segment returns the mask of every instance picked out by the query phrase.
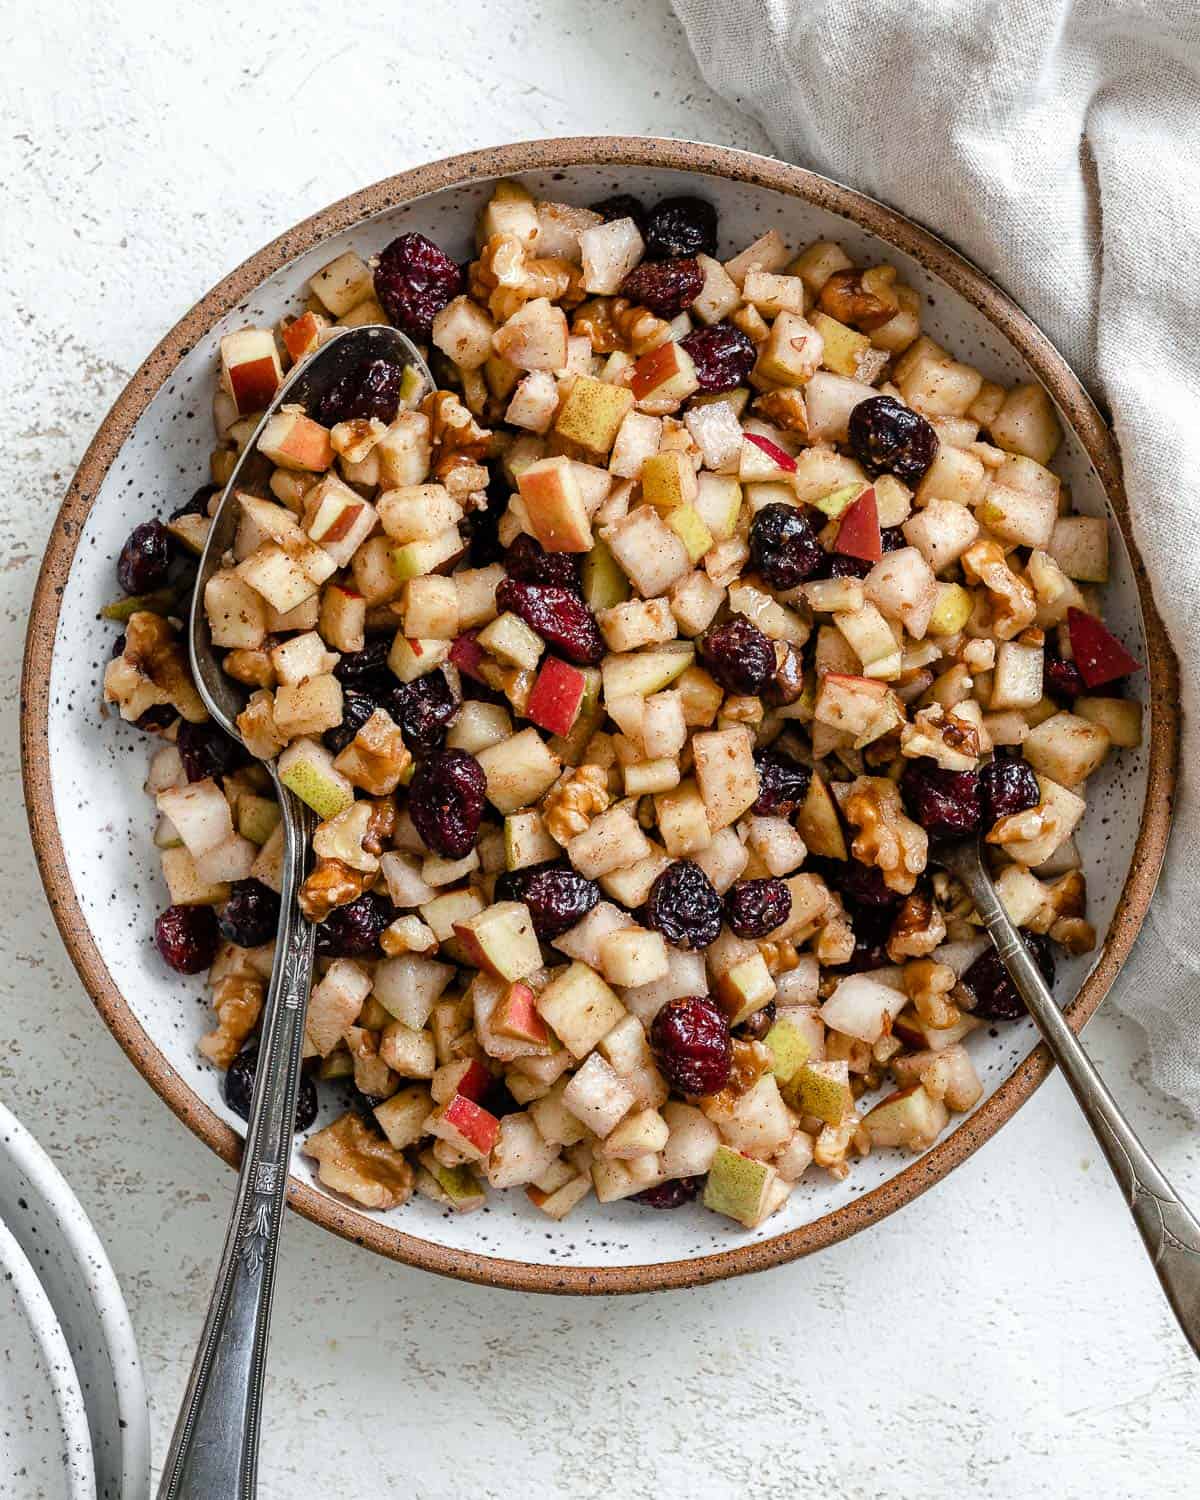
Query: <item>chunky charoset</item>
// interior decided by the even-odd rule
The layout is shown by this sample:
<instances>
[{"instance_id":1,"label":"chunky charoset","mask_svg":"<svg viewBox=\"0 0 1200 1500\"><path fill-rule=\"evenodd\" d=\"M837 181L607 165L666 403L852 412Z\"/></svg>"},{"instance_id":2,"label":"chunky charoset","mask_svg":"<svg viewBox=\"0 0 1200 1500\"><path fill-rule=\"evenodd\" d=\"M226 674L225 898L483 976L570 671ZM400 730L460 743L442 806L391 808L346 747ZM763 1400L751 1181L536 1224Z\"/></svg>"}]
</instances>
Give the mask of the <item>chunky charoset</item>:
<instances>
[{"instance_id":1,"label":"chunky charoset","mask_svg":"<svg viewBox=\"0 0 1200 1500\"><path fill-rule=\"evenodd\" d=\"M148 779L170 903L155 925L160 953L180 973L208 971L216 1022L201 1051L224 1069L229 1106L246 1114L278 905L282 830L265 769L212 729L189 678L177 624L218 493L284 375L335 327L391 320L428 349L439 389L421 399L401 370L378 359L350 372L313 412L284 407L258 441L275 468L265 493L241 494L238 538L203 599L227 671L248 689L242 737L320 817L300 904L319 935L299 1128L315 1123L316 1084L349 1083L354 1106L305 1141L323 1184L370 1208L390 1209L417 1191L456 1211L478 1207L489 1188L521 1186L541 1212L560 1219L590 1194L670 1209L694 1198L752 1229L778 1210L811 1165L840 1178L875 1147L925 1148L983 1093L965 1041L974 1029L1023 1012L961 886L928 866L930 838L984 835L1004 901L1049 979L1056 944L1075 954L1094 944L1073 835L1085 813L1085 785L1111 750L1140 743L1140 707L1119 685L1137 666L1101 623L1098 589L1108 575L1106 522L1079 514L1050 464L1062 435L1040 386L1000 387L920 332L922 300L889 265L858 266L828 241L795 252L774 229L722 263L715 210L697 199L611 199L590 209L534 200L518 183L499 182L476 228L476 258L464 270L419 233L402 234L371 263L347 251L313 277L295 317L223 338L211 483L169 519L138 526L119 558L124 632L105 676L105 699L161 740Z\"/></svg>"}]
</instances>

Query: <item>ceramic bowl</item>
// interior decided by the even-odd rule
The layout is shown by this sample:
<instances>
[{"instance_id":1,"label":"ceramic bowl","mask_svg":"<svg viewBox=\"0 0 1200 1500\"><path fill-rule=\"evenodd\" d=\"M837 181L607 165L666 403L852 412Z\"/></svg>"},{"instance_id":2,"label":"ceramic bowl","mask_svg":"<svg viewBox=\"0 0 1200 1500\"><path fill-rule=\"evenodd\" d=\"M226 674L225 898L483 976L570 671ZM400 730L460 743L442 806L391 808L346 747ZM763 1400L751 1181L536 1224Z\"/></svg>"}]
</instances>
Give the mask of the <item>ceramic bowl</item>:
<instances>
[{"instance_id":1,"label":"ceramic bowl","mask_svg":"<svg viewBox=\"0 0 1200 1500\"><path fill-rule=\"evenodd\" d=\"M0 1105L0 1215L35 1271L62 1328L79 1381L88 1418L96 1482L96 1500L141 1500L148 1493L150 1473L149 1426L145 1385L134 1334L119 1284L92 1224L62 1174L33 1137L7 1109Z\"/></svg>"},{"instance_id":2,"label":"ceramic bowl","mask_svg":"<svg viewBox=\"0 0 1200 1500\"><path fill-rule=\"evenodd\" d=\"M36 1273L13 1235L0 1223L0 1500L96 1500L88 1417L67 1341Z\"/></svg>"},{"instance_id":3,"label":"ceramic bowl","mask_svg":"<svg viewBox=\"0 0 1200 1500\"><path fill-rule=\"evenodd\" d=\"M152 811L141 789L150 747L135 732L99 714L100 681L114 632L96 616L114 592L113 560L129 528L152 513L169 509L207 478L213 369L219 336L247 323L275 323L313 272L349 245L368 256L405 229L422 230L459 259L470 254L473 222L497 176L518 176L538 195L586 204L619 189L650 200L672 193L700 193L718 206L724 256L773 227L793 246L834 237L860 262L889 260L923 296L925 329L937 340L1004 384L1040 378L1057 404L1067 434L1056 464L1082 511L1111 518L1113 569L1105 616L1147 669L1136 681L1148 704L1146 742L1094 777L1082 842L1093 919L1105 942L1096 955L1065 965L1058 985L1077 1027L1094 1011L1129 951L1151 896L1167 834L1175 761L1175 679L1172 658L1132 544L1114 440L1080 383L1039 330L984 276L918 226L856 192L779 161L709 146L637 137L532 142L455 158L396 176L342 201L283 235L216 286L149 356L100 429L71 487L50 541L31 620L25 675L24 749L28 810L44 881L67 947L103 1016L140 1071L197 1134L230 1162L237 1161L241 1125L222 1104L218 1076L198 1058L195 1043L207 1023L201 987L167 975L149 940L164 893L151 840ZM386 1215L369 1214L321 1189L307 1160L295 1155L289 1201L301 1212L350 1239L412 1264L489 1284L544 1291L603 1292L682 1286L778 1264L842 1239L913 1199L971 1153L1007 1119L1047 1074L1048 1061L1028 1021L976 1036L973 1051L987 1091L978 1108L919 1160L884 1150L859 1163L844 1184L812 1173L780 1213L750 1233L695 1207L664 1215L626 1203L582 1207L561 1224L548 1223L517 1192L494 1197L485 1213L452 1218L422 1199Z\"/></svg>"}]
</instances>

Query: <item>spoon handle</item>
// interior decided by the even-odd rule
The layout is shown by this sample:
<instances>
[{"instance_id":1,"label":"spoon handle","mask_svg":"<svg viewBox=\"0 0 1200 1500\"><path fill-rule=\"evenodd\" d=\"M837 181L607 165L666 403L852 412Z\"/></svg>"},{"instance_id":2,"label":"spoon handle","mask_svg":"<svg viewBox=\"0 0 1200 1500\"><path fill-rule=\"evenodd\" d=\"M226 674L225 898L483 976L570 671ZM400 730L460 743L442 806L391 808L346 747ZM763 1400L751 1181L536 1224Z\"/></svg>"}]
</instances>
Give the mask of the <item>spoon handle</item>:
<instances>
[{"instance_id":1,"label":"spoon handle","mask_svg":"<svg viewBox=\"0 0 1200 1500\"><path fill-rule=\"evenodd\" d=\"M312 813L276 780L285 834L280 926L263 1020L253 1096L235 1202L209 1310L176 1425L158 1493L160 1500L251 1500L256 1491L259 1430L277 1250L286 1192L308 995L316 934L296 905L312 828Z\"/></svg>"},{"instance_id":2,"label":"spoon handle","mask_svg":"<svg viewBox=\"0 0 1200 1500\"><path fill-rule=\"evenodd\" d=\"M1193 1351L1200 1355L1200 1223L1185 1205L1133 1131L1055 1001L1038 968L1018 934L978 857L956 864L1006 968L1085 1115L1122 1190L1171 1307Z\"/></svg>"}]
</instances>

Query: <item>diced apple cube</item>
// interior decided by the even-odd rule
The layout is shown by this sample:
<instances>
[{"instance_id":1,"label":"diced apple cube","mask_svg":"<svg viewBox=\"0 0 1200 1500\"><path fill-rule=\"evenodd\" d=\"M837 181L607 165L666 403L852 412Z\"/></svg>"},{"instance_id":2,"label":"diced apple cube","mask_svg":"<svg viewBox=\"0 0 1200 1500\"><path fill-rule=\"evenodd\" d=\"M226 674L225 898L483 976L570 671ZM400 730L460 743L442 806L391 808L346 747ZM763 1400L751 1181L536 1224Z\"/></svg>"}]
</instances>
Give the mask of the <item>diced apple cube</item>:
<instances>
[{"instance_id":1,"label":"diced apple cube","mask_svg":"<svg viewBox=\"0 0 1200 1500\"><path fill-rule=\"evenodd\" d=\"M864 1117L863 1124L875 1146L903 1146L914 1152L925 1150L934 1143L948 1123L948 1112L944 1103L931 1097L920 1084L891 1094Z\"/></svg>"},{"instance_id":2,"label":"diced apple cube","mask_svg":"<svg viewBox=\"0 0 1200 1500\"><path fill-rule=\"evenodd\" d=\"M1016 386L1006 395L998 413L992 418L989 425L993 442L1008 452L1026 455L1042 464L1047 464L1057 450L1062 434L1053 405L1044 389L1038 383Z\"/></svg>"},{"instance_id":3,"label":"diced apple cube","mask_svg":"<svg viewBox=\"0 0 1200 1500\"><path fill-rule=\"evenodd\" d=\"M676 411L684 400L698 391L700 383L691 357L681 343L668 341L644 355L634 364L629 386L640 408L659 415Z\"/></svg>"},{"instance_id":4,"label":"diced apple cube","mask_svg":"<svg viewBox=\"0 0 1200 1500\"><path fill-rule=\"evenodd\" d=\"M696 778L711 829L716 830L734 822L756 801L759 794L758 772L753 759L753 742L742 727L694 734L692 741Z\"/></svg>"},{"instance_id":5,"label":"diced apple cube","mask_svg":"<svg viewBox=\"0 0 1200 1500\"><path fill-rule=\"evenodd\" d=\"M799 313L784 311L774 319L769 336L760 347L754 373L756 378L773 385L794 386L810 384L822 361L824 344L820 332Z\"/></svg>"},{"instance_id":6,"label":"diced apple cube","mask_svg":"<svg viewBox=\"0 0 1200 1500\"><path fill-rule=\"evenodd\" d=\"M321 744L312 739L297 739L283 751L278 761L278 772L281 782L325 820L331 819L350 806L354 799L354 787L335 767L332 754Z\"/></svg>"},{"instance_id":7,"label":"diced apple cube","mask_svg":"<svg viewBox=\"0 0 1200 1500\"><path fill-rule=\"evenodd\" d=\"M691 560L685 546L652 506L638 507L608 529L605 539L614 557L643 598L661 596L677 581L691 571Z\"/></svg>"},{"instance_id":8,"label":"diced apple cube","mask_svg":"<svg viewBox=\"0 0 1200 1500\"><path fill-rule=\"evenodd\" d=\"M285 407L269 419L258 441L258 449L272 462L287 470L321 472L328 469L334 458L329 429L312 420L300 409Z\"/></svg>"},{"instance_id":9,"label":"diced apple cube","mask_svg":"<svg viewBox=\"0 0 1200 1500\"><path fill-rule=\"evenodd\" d=\"M156 795L157 810L170 821L194 860L227 843L235 837L230 805L221 789L212 778L205 778L180 787L163 790Z\"/></svg>"},{"instance_id":10,"label":"diced apple cube","mask_svg":"<svg viewBox=\"0 0 1200 1500\"><path fill-rule=\"evenodd\" d=\"M611 989L589 965L575 960L564 970L557 970L550 982L537 998L538 1012L574 1057L583 1059L626 1014L624 1006ZM578 1115L570 1101L566 1099L567 1106Z\"/></svg>"},{"instance_id":11,"label":"diced apple cube","mask_svg":"<svg viewBox=\"0 0 1200 1500\"><path fill-rule=\"evenodd\" d=\"M353 251L346 251L325 266L310 279L309 285L312 292L336 319L342 317L360 303L374 294L373 274L369 266Z\"/></svg>"},{"instance_id":12,"label":"diced apple cube","mask_svg":"<svg viewBox=\"0 0 1200 1500\"><path fill-rule=\"evenodd\" d=\"M538 541L547 551L588 552L593 544L589 515L573 465L568 458L558 456L540 460L524 469L517 480L529 522Z\"/></svg>"},{"instance_id":13,"label":"diced apple cube","mask_svg":"<svg viewBox=\"0 0 1200 1500\"><path fill-rule=\"evenodd\" d=\"M478 754L477 758L487 776L487 798L503 816L535 803L556 779L561 769L561 762L549 749L536 730L530 727L502 743L484 748Z\"/></svg>"},{"instance_id":14,"label":"diced apple cube","mask_svg":"<svg viewBox=\"0 0 1200 1500\"><path fill-rule=\"evenodd\" d=\"M494 334L492 342L496 353L518 369L555 371L563 369L567 361L568 326L564 312L543 297L530 300L517 310Z\"/></svg>"},{"instance_id":15,"label":"diced apple cube","mask_svg":"<svg viewBox=\"0 0 1200 1500\"><path fill-rule=\"evenodd\" d=\"M460 295L444 306L435 316L432 325L432 343L462 370L476 370L484 365L493 352L492 344L496 326L487 311L466 295Z\"/></svg>"},{"instance_id":16,"label":"diced apple cube","mask_svg":"<svg viewBox=\"0 0 1200 1500\"><path fill-rule=\"evenodd\" d=\"M1032 729L1023 747L1024 759L1037 771L1068 787L1078 786L1105 761L1111 741L1107 729L1100 724L1071 712L1062 711L1051 716Z\"/></svg>"},{"instance_id":17,"label":"diced apple cube","mask_svg":"<svg viewBox=\"0 0 1200 1500\"><path fill-rule=\"evenodd\" d=\"M1109 735L1111 743L1119 748L1136 748L1142 742L1142 705L1135 700L1120 698L1090 697L1078 697L1074 703L1074 713L1103 728Z\"/></svg>"},{"instance_id":18,"label":"diced apple cube","mask_svg":"<svg viewBox=\"0 0 1200 1500\"><path fill-rule=\"evenodd\" d=\"M742 1154L723 1144L716 1149L708 1174L703 1200L706 1207L734 1219L748 1228L757 1227L771 1210L772 1191L778 1177L773 1166Z\"/></svg>"},{"instance_id":19,"label":"diced apple cube","mask_svg":"<svg viewBox=\"0 0 1200 1500\"><path fill-rule=\"evenodd\" d=\"M620 987L633 986L664 978L669 971L665 941L660 934L637 927L629 927L611 934L600 942L600 970L606 980L612 985Z\"/></svg>"},{"instance_id":20,"label":"diced apple cube","mask_svg":"<svg viewBox=\"0 0 1200 1500\"><path fill-rule=\"evenodd\" d=\"M607 455L613 448L619 432L632 414L634 399L632 391L581 374L574 379L559 410L554 426L559 436L597 455Z\"/></svg>"},{"instance_id":21,"label":"diced apple cube","mask_svg":"<svg viewBox=\"0 0 1200 1500\"><path fill-rule=\"evenodd\" d=\"M321 580L314 581L293 557L278 543L271 542L265 544L238 565L235 574L264 598L271 607L281 613L286 613L317 595ZM334 565L330 559L331 572Z\"/></svg>"},{"instance_id":22,"label":"diced apple cube","mask_svg":"<svg viewBox=\"0 0 1200 1500\"><path fill-rule=\"evenodd\" d=\"M990 710L1032 707L1042 700L1044 652L1041 646L1026 646L1010 640L1000 642L997 647L989 704Z\"/></svg>"},{"instance_id":23,"label":"diced apple cube","mask_svg":"<svg viewBox=\"0 0 1200 1500\"><path fill-rule=\"evenodd\" d=\"M580 232L579 241L585 291L594 295L609 295L617 293L625 277L642 258L645 248L643 239L634 220L627 218L594 225Z\"/></svg>"},{"instance_id":24,"label":"diced apple cube","mask_svg":"<svg viewBox=\"0 0 1200 1500\"><path fill-rule=\"evenodd\" d=\"M1106 583L1109 575L1108 529L1105 517L1065 516L1056 518L1047 550L1068 578L1086 582Z\"/></svg>"},{"instance_id":25,"label":"diced apple cube","mask_svg":"<svg viewBox=\"0 0 1200 1500\"><path fill-rule=\"evenodd\" d=\"M635 1100L631 1089L606 1060L597 1053L592 1053L574 1075L564 1089L561 1101L571 1113L598 1136L607 1137L633 1107Z\"/></svg>"},{"instance_id":26,"label":"diced apple cube","mask_svg":"<svg viewBox=\"0 0 1200 1500\"><path fill-rule=\"evenodd\" d=\"M204 603L213 645L220 648L255 649L262 645L267 633L267 614L262 595L236 572L223 569L212 575L205 586Z\"/></svg>"},{"instance_id":27,"label":"diced apple cube","mask_svg":"<svg viewBox=\"0 0 1200 1500\"><path fill-rule=\"evenodd\" d=\"M222 337L220 344L222 383L234 398L240 416L263 411L269 404L282 380L282 370L272 330L248 328Z\"/></svg>"},{"instance_id":28,"label":"diced apple cube","mask_svg":"<svg viewBox=\"0 0 1200 1500\"><path fill-rule=\"evenodd\" d=\"M567 852L573 866L588 879L595 879L612 871L627 867L644 858L651 852L651 846L637 821L623 805L609 809L594 819L586 830L573 837L567 845Z\"/></svg>"},{"instance_id":29,"label":"diced apple cube","mask_svg":"<svg viewBox=\"0 0 1200 1500\"><path fill-rule=\"evenodd\" d=\"M473 964L504 980L513 981L525 978L542 967L541 952L527 907L522 902L507 901L496 903L461 922L454 922L454 932Z\"/></svg>"}]
</instances>

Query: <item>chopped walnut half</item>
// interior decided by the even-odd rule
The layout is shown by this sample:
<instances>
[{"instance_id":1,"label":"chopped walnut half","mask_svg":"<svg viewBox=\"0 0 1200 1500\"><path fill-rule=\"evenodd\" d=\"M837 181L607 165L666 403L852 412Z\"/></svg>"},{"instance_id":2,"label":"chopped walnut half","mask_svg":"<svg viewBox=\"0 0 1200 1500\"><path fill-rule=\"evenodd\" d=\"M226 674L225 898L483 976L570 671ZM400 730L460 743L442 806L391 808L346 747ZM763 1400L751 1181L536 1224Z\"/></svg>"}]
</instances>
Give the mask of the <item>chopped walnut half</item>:
<instances>
[{"instance_id":1,"label":"chopped walnut half","mask_svg":"<svg viewBox=\"0 0 1200 1500\"><path fill-rule=\"evenodd\" d=\"M356 418L351 420L338 423L331 430L330 438L332 449L349 463L360 463L365 459L388 430L387 426L377 418Z\"/></svg>"},{"instance_id":2,"label":"chopped walnut half","mask_svg":"<svg viewBox=\"0 0 1200 1500\"><path fill-rule=\"evenodd\" d=\"M594 353L605 354L619 351L642 355L664 343L670 336L670 325L647 309L621 297L595 297L579 305L572 320L571 334L589 337Z\"/></svg>"},{"instance_id":3,"label":"chopped walnut half","mask_svg":"<svg viewBox=\"0 0 1200 1500\"><path fill-rule=\"evenodd\" d=\"M755 725L760 724L764 717L764 707L761 698L750 696L727 696L720 707L720 717L732 723Z\"/></svg>"},{"instance_id":4,"label":"chopped walnut half","mask_svg":"<svg viewBox=\"0 0 1200 1500\"><path fill-rule=\"evenodd\" d=\"M769 937L758 942L758 949L772 978L793 970L800 965L800 953L791 941L774 939Z\"/></svg>"},{"instance_id":5,"label":"chopped walnut half","mask_svg":"<svg viewBox=\"0 0 1200 1500\"><path fill-rule=\"evenodd\" d=\"M582 271L565 259L527 257L525 244L513 234L493 234L481 249L479 259L471 264L468 271L468 291L476 301L486 304L494 318L503 323L529 301L542 297L570 308L584 297Z\"/></svg>"},{"instance_id":6,"label":"chopped walnut half","mask_svg":"<svg viewBox=\"0 0 1200 1500\"><path fill-rule=\"evenodd\" d=\"M902 755L909 758L930 757L942 768L949 771L964 771L976 769L981 752L978 726L947 709L941 703L934 703L916 713L912 721L900 728L900 747Z\"/></svg>"},{"instance_id":7,"label":"chopped walnut half","mask_svg":"<svg viewBox=\"0 0 1200 1500\"><path fill-rule=\"evenodd\" d=\"M785 387L760 395L754 403L755 409L766 420L783 430L793 432L802 437L807 437L808 431L807 405L802 391L794 387Z\"/></svg>"},{"instance_id":8,"label":"chopped walnut half","mask_svg":"<svg viewBox=\"0 0 1200 1500\"><path fill-rule=\"evenodd\" d=\"M244 973L228 974L214 986L212 1003L217 1016L217 1027L213 1032L201 1038L198 1049L221 1069L228 1069L240 1050L243 1043L258 1023L265 996L265 982L259 977Z\"/></svg>"},{"instance_id":9,"label":"chopped walnut half","mask_svg":"<svg viewBox=\"0 0 1200 1500\"><path fill-rule=\"evenodd\" d=\"M341 1193L368 1208L385 1210L402 1205L411 1196L414 1172L404 1155L380 1137L356 1114L351 1112L308 1138L302 1146L303 1153L318 1162L318 1176L323 1185Z\"/></svg>"},{"instance_id":10,"label":"chopped walnut half","mask_svg":"<svg viewBox=\"0 0 1200 1500\"><path fill-rule=\"evenodd\" d=\"M312 841L313 852L322 860L342 862L353 870L371 874L379 869L379 856L364 849L364 841L371 835L374 818L374 811L371 803L365 800L357 800L331 819L321 822L315 830Z\"/></svg>"},{"instance_id":11,"label":"chopped walnut half","mask_svg":"<svg viewBox=\"0 0 1200 1500\"><path fill-rule=\"evenodd\" d=\"M1037 806L1009 815L998 820L986 837L986 842L1002 846L1038 838L1056 824L1057 820L1053 807L1040 802Z\"/></svg>"},{"instance_id":12,"label":"chopped walnut half","mask_svg":"<svg viewBox=\"0 0 1200 1500\"><path fill-rule=\"evenodd\" d=\"M842 802L841 809L848 820L861 830L853 840L852 853L862 862L879 868L888 887L903 894L912 892L917 876L927 867L928 837L924 830L904 813L899 792L895 784L884 777L857 777Z\"/></svg>"},{"instance_id":13,"label":"chopped walnut half","mask_svg":"<svg viewBox=\"0 0 1200 1500\"><path fill-rule=\"evenodd\" d=\"M990 539L979 539L964 552L961 563L968 582L981 582L991 597L993 615L992 629L999 640L1011 640L1033 622L1037 612L1036 598L1030 585L1010 569L1000 544Z\"/></svg>"},{"instance_id":14,"label":"chopped walnut half","mask_svg":"<svg viewBox=\"0 0 1200 1500\"><path fill-rule=\"evenodd\" d=\"M492 658L485 657L480 662L477 669L487 686L506 695L516 714L524 716L536 678L536 673L521 667L506 665Z\"/></svg>"},{"instance_id":15,"label":"chopped walnut half","mask_svg":"<svg viewBox=\"0 0 1200 1500\"><path fill-rule=\"evenodd\" d=\"M377 709L358 731L354 738L335 758L334 765L356 787L374 796L383 796L392 793L412 766L412 756L404 743L401 731L384 709Z\"/></svg>"},{"instance_id":16,"label":"chopped walnut half","mask_svg":"<svg viewBox=\"0 0 1200 1500\"><path fill-rule=\"evenodd\" d=\"M1069 952L1076 955L1089 951L1095 946L1096 936L1093 926L1085 920L1086 900L1086 882L1081 870L1072 870L1044 887L1044 898L1041 906L1024 925L1031 930L1048 934Z\"/></svg>"},{"instance_id":17,"label":"chopped walnut half","mask_svg":"<svg viewBox=\"0 0 1200 1500\"><path fill-rule=\"evenodd\" d=\"M319 858L303 883L298 894L298 902L305 917L311 922L318 923L326 920L332 910L355 900L366 891L373 881L373 874L351 868L338 858Z\"/></svg>"},{"instance_id":18,"label":"chopped walnut half","mask_svg":"<svg viewBox=\"0 0 1200 1500\"><path fill-rule=\"evenodd\" d=\"M890 321L900 309L895 287L896 269L889 265L880 265L866 270L850 269L835 271L822 287L819 299L820 307L829 317L868 333Z\"/></svg>"},{"instance_id":19,"label":"chopped walnut half","mask_svg":"<svg viewBox=\"0 0 1200 1500\"><path fill-rule=\"evenodd\" d=\"M849 1173L848 1156L852 1148L858 1156L866 1156L870 1150L870 1140L857 1114L851 1112L837 1125L824 1124L815 1138L812 1160L837 1180L843 1180Z\"/></svg>"},{"instance_id":20,"label":"chopped walnut half","mask_svg":"<svg viewBox=\"0 0 1200 1500\"><path fill-rule=\"evenodd\" d=\"M486 486L487 474L482 466L490 451L492 434L478 425L471 413L455 393L439 389L426 397L419 410L430 420L431 477L445 485L454 498L461 499L463 495ZM469 465L476 481L459 494L453 492L448 482L456 471L463 471ZM461 489L462 480L458 480L454 488ZM482 481L476 476L482 470Z\"/></svg>"},{"instance_id":21,"label":"chopped walnut half","mask_svg":"<svg viewBox=\"0 0 1200 1500\"><path fill-rule=\"evenodd\" d=\"M610 803L608 769L586 762L572 771L547 793L542 810L543 820L546 830L555 841L564 847L574 837L586 831L592 820L607 809Z\"/></svg>"},{"instance_id":22,"label":"chopped walnut half","mask_svg":"<svg viewBox=\"0 0 1200 1500\"><path fill-rule=\"evenodd\" d=\"M197 723L207 720L208 714L191 679L184 646L167 620L158 614L139 610L131 614L126 624L124 652L108 662L104 677L104 698L117 705L123 719L134 723L150 708L168 705L187 721Z\"/></svg>"},{"instance_id":23,"label":"chopped walnut half","mask_svg":"<svg viewBox=\"0 0 1200 1500\"><path fill-rule=\"evenodd\" d=\"M396 919L381 933L380 942L383 952L390 957L396 957L408 953L424 954L433 952L439 946L436 934L416 915L409 914Z\"/></svg>"},{"instance_id":24,"label":"chopped walnut half","mask_svg":"<svg viewBox=\"0 0 1200 1500\"><path fill-rule=\"evenodd\" d=\"M962 1014L949 998L957 983L955 971L949 966L924 957L903 965L902 984L922 1022L933 1029L942 1030L957 1024Z\"/></svg>"},{"instance_id":25,"label":"chopped walnut half","mask_svg":"<svg viewBox=\"0 0 1200 1500\"><path fill-rule=\"evenodd\" d=\"M927 891L916 888L905 898L893 923L887 942L887 952L894 962L901 963L907 958L922 958L933 952L946 938L946 924L942 913Z\"/></svg>"},{"instance_id":26,"label":"chopped walnut half","mask_svg":"<svg viewBox=\"0 0 1200 1500\"><path fill-rule=\"evenodd\" d=\"M773 1066L772 1052L761 1042L734 1036L732 1043L732 1062L728 1083L718 1092L704 1097L700 1104L704 1113L715 1120L727 1117L739 1099L752 1089Z\"/></svg>"}]
</instances>

